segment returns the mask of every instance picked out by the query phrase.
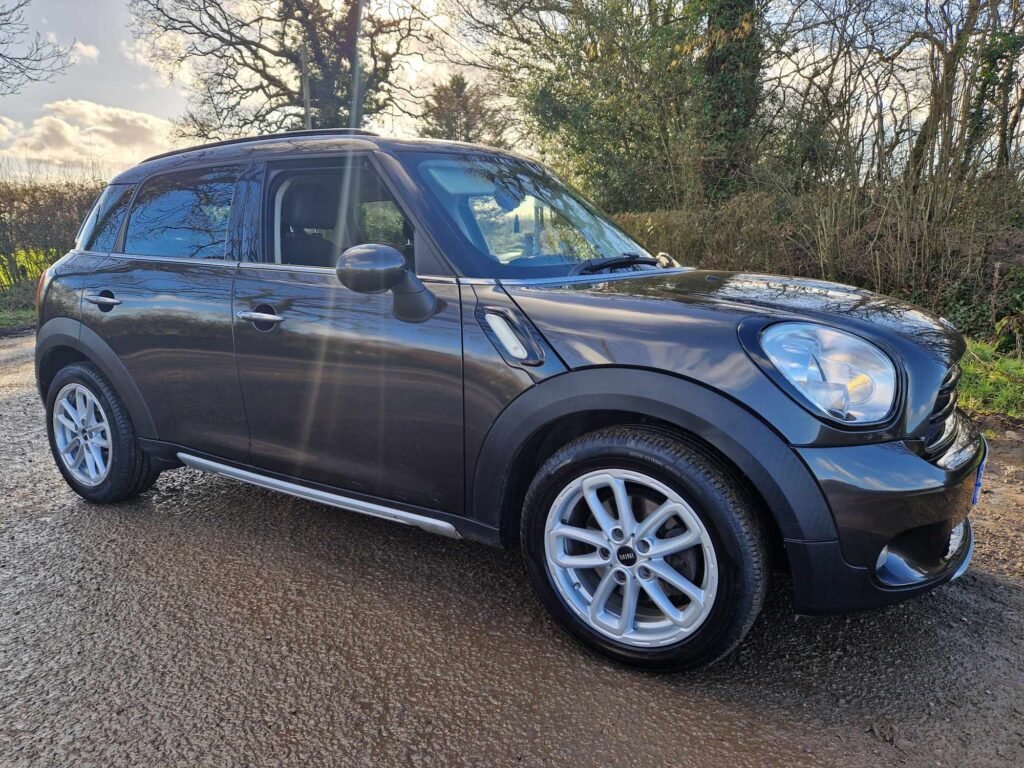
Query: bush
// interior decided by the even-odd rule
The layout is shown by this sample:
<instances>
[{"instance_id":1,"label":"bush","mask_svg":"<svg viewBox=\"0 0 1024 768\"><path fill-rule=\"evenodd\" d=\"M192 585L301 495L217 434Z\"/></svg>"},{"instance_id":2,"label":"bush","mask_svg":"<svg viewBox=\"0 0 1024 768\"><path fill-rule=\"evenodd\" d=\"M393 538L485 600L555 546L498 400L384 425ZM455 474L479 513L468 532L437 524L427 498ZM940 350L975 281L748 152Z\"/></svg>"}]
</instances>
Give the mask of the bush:
<instances>
[{"instance_id":1,"label":"bush","mask_svg":"<svg viewBox=\"0 0 1024 768\"><path fill-rule=\"evenodd\" d=\"M0 291L23 281L33 283L47 266L72 248L78 229L103 185L92 179L75 176L23 178L9 174L0 179Z\"/></svg>"},{"instance_id":2,"label":"bush","mask_svg":"<svg viewBox=\"0 0 1024 768\"><path fill-rule=\"evenodd\" d=\"M35 283L25 280L5 289L0 289L0 329L25 327L32 325L35 321Z\"/></svg>"},{"instance_id":3,"label":"bush","mask_svg":"<svg viewBox=\"0 0 1024 768\"><path fill-rule=\"evenodd\" d=\"M766 194L744 194L735 197L718 206L702 206L687 210L621 214L616 217L618 223L651 252L667 252L685 265L711 269L799 274L807 273L806 265L799 264L787 243L784 223L779 223L774 201Z\"/></svg>"},{"instance_id":4,"label":"bush","mask_svg":"<svg viewBox=\"0 0 1024 768\"><path fill-rule=\"evenodd\" d=\"M0 327L20 327L34 322L34 293L37 280L45 269L73 247L78 229L103 185L88 175L66 175L38 174L30 176L12 171L10 167L0 166Z\"/></svg>"},{"instance_id":5,"label":"bush","mask_svg":"<svg viewBox=\"0 0 1024 768\"><path fill-rule=\"evenodd\" d=\"M967 334L999 340L1000 350L1010 352L1024 348L1024 232L1015 221L1024 209L1024 197L1015 178L990 183L1002 191L979 187L977 196L943 215L914 203L929 192L924 186L911 195L898 190L824 188L803 195L764 184L762 190L743 192L718 205L701 205L686 210L619 214L617 221L652 252L666 251L685 264L702 268L790 274L847 283L905 299L948 318Z\"/></svg>"}]
</instances>

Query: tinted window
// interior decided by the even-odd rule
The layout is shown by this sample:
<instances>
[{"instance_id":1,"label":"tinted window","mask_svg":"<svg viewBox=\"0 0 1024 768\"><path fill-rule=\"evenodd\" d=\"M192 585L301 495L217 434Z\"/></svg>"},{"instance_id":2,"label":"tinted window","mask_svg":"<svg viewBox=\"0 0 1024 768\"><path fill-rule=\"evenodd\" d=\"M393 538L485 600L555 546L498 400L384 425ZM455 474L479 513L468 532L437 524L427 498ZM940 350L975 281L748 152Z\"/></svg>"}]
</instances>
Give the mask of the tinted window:
<instances>
[{"instance_id":1,"label":"tinted window","mask_svg":"<svg viewBox=\"0 0 1024 768\"><path fill-rule=\"evenodd\" d=\"M161 175L146 182L137 196L130 215L124 247L124 252L141 255L215 259L224 258L231 204L238 171L238 167L221 167Z\"/></svg>"},{"instance_id":2,"label":"tinted window","mask_svg":"<svg viewBox=\"0 0 1024 768\"><path fill-rule=\"evenodd\" d=\"M411 267L414 263L414 231L410 223L373 168L364 162L346 168L285 170L276 173L270 186L268 222L270 226L273 259L276 263L330 268L334 266L340 254L354 246L370 243L388 244L402 252Z\"/></svg>"},{"instance_id":3,"label":"tinted window","mask_svg":"<svg viewBox=\"0 0 1024 768\"><path fill-rule=\"evenodd\" d=\"M100 195L80 230L76 243L77 249L106 252L113 249L122 225L135 185L117 184L107 186Z\"/></svg>"},{"instance_id":4,"label":"tinted window","mask_svg":"<svg viewBox=\"0 0 1024 768\"><path fill-rule=\"evenodd\" d=\"M358 221L367 242L388 244L400 249L408 244L410 228L404 215L393 200L381 200L359 203L357 211Z\"/></svg>"}]
</instances>

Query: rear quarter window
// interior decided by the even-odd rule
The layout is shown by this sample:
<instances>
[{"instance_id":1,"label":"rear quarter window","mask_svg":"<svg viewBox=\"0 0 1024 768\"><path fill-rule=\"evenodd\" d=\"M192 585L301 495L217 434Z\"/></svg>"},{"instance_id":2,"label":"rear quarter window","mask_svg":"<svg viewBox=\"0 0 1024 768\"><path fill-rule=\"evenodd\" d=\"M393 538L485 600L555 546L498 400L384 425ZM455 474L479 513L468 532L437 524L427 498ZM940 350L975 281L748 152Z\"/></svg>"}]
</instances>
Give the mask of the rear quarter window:
<instances>
[{"instance_id":1,"label":"rear quarter window","mask_svg":"<svg viewBox=\"0 0 1024 768\"><path fill-rule=\"evenodd\" d=\"M125 218L135 185L125 184L110 184L103 190L83 224L76 240L76 248L80 250L107 252L113 250Z\"/></svg>"},{"instance_id":2,"label":"rear quarter window","mask_svg":"<svg viewBox=\"0 0 1024 768\"><path fill-rule=\"evenodd\" d=\"M146 181L137 195L130 214L123 250L129 254L138 255L206 259L225 259L227 235L233 197L239 169L236 165L163 174Z\"/></svg>"}]
</instances>

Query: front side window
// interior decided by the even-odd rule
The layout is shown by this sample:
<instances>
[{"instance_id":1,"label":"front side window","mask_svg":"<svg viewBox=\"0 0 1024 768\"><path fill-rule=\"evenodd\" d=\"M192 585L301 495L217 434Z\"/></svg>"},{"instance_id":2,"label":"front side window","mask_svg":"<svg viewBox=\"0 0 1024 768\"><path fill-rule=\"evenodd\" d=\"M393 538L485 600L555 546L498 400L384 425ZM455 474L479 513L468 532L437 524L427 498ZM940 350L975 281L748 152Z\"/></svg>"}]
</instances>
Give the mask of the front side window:
<instances>
[{"instance_id":1,"label":"front side window","mask_svg":"<svg viewBox=\"0 0 1024 768\"><path fill-rule=\"evenodd\" d=\"M356 216L360 226L368 242L387 244L402 250L408 245L410 224L393 199L386 199L362 202L358 204Z\"/></svg>"},{"instance_id":2,"label":"front side window","mask_svg":"<svg viewBox=\"0 0 1024 768\"><path fill-rule=\"evenodd\" d=\"M124 252L135 255L206 259L223 259L226 255L227 232L238 167L230 166L165 174L149 179L139 191L130 214L124 245Z\"/></svg>"},{"instance_id":3,"label":"front side window","mask_svg":"<svg viewBox=\"0 0 1024 768\"><path fill-rule=\"evenodd\" d=\"M80 230L76 242L76 249L105 252L113 250L127 211L128 205L135 187L129 184L113 184L107 186L101 193Z\"/></svg>"},{"instance_id":4,"label":"front side window","mask_svg":"<svg viewBox=\"0 0 1024 768\"><path fill-rule=\"evenodd\" d=\"M303 167L274 169L269 187L267 222L273 226L269 236L273 261L279 264L333 269L341 253L351 247L372 243L390 245L403 253L410 268L414 268L414 232L413 227L372 166L361 159L350 164L333 168Z\"/></svg>"},{"instance_id":5,"label":"front side window","mask_svg":"<svg viewBox=\"0 0 1024 768\"><path fill-rule=\"evenodd\" d=\"M649 253L591 206L539 165L506 155L411 153L400 157L430 192L438 208L451 222L474 257L476 277L540 277L565 275L575 266L587 261L628 256L650 257Z\"/></svg>"}]
</instances>

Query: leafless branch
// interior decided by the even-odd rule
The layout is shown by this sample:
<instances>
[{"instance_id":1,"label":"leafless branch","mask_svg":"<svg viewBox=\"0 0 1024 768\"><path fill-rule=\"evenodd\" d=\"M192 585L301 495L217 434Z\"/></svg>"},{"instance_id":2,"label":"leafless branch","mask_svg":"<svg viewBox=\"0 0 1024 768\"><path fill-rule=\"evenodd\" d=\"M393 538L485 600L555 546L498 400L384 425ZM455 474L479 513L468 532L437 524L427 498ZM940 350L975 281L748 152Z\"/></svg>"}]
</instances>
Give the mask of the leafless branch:
<instances>
[{"instance_id":1,"label":"leafless branch","mask_svg":"<svg viewBox=\"0 0 1024 768\"><path fill-rule=\"evenodd\" d=\"M38 33L32 35L23 14L32 0L13 0L9 2L0 2L0 96L18 93L27 83L51 80L66 69L69 64L69 49L45 39Z\"/></svg>"}]
</instances>

